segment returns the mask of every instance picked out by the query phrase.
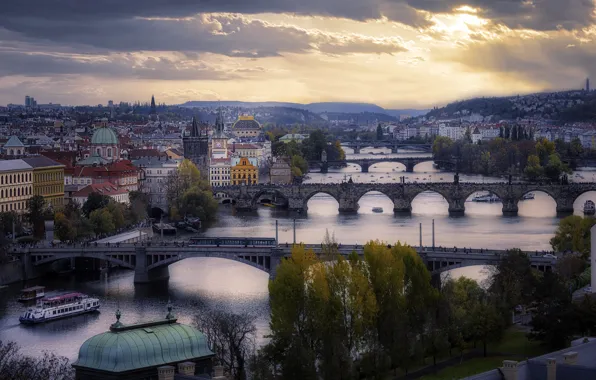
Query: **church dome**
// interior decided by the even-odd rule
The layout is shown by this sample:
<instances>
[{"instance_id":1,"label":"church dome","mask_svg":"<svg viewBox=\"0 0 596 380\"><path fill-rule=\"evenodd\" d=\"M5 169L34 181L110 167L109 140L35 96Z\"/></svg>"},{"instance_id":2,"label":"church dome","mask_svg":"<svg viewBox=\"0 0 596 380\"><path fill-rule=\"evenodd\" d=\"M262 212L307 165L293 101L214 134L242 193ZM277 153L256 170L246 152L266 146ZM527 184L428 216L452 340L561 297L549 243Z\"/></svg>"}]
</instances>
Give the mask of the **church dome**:
<instances>
[{"instance_id":1,"label":"church dome","mask_svg":"<svg viewBox=\"0 0 596 380\"><path fill-rule=\"evenodd\" d=\"M96 145L118 145L118 138L115 132L111 128L105 127L97 128L92 137L91 144Z\"/></svg>"},{"instance_id":2,"label":"church dome","mask_svg":"<svg viewBox=\"0 0 596 380\"><path fill-rule=\"evenodd\" d=\"M260 129L261 127L259 123L251 116L241 116L234 124L232 128L234 129L241 130L249 130Z\"/></svg>"}]
</instances>

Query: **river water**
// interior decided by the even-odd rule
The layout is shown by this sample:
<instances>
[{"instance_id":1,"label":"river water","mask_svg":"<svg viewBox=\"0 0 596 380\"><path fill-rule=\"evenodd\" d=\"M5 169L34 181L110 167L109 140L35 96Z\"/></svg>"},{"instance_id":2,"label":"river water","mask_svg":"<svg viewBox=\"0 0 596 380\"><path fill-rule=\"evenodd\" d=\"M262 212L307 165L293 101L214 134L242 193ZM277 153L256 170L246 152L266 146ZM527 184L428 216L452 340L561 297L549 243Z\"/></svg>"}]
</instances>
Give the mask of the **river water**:
<instances>
[{"instance_id":1,"label":"river water","mask_svg":"<svg viewBox=\"0 0 596 380\"><path fill-rule=\"evenodd\" d=\"M37 326L19 325L18 318L24 307L15 301L23 284L15 284L0 291L0 341L17 341L25 354L39 355L46 349L74 360L82 343L91 336L107 331L115 320L114 313L118 307L122 312L122 322L127 323L165 318L168 299L172 302L175 312L182 323L192 323L193 317L206 308L220 308L237 312L249 312L256 316L260 340L267 332L269 310L268 301L268 275L254 268L233 261L211 258L195 258L170 265L170 282L145 285L133 285L133 273L125 271L110 274L107 278L81 281L72 277L39 279L25 285L44 284L49 291L75 290L101 298L101 313L60 320ZM338 242L362 244L373 238L389 242L400 241L417 245L419 241L419 227L421 222L423 245L432 245L431 225L435 220L435 242L436 246L488 248L520 248L526 250L550 250L549 241L558 223L555 201L544 193L535 193L535 199L519 202L519 217L502 217L500 203L487 204L466 202L466 217L450 218L448 214L448 204L439 194L423 193L414 199L412 215L408 216L394 216L392 201L378 193L369 193L361 199L359 213L351 215L339 215L337 201L326 195L316 195L309 202L307 215L296 220L296 240L311 243L321 242L327 230ZM275 236L275 221L279 221L279 239L281 243L293 241L293 218L285 211L262 207L254 214L236 214L229 207L221 206L217 223L206 232L205 236ZM429 161L415 166L415 173L404 173L403 164L383 163L371 167L369 173L360 173L358 167L352 166L324 174L312 173L308 182L339 182L349 177L356 182L376 181L386 183L399 182L399 177L404 175L411 181L453 181L453 173L437 172ZM451 277L463 275L481 280L486 278L487 269L482 267L470 267L452 271ZM596 171L581 171L571 178L578 181L596 181ZM461 175L460 181L488 182L503 181L498 178ZM596 200L596 193L585 193L574 205L578 215L582 214L583 203L588 199ZM384 213L372 213L372 207L383 207ZM380 155L369 155L363 150L361 157L378 158ZM414 156L413 152L405 152L402 156Z\"/></svg>"}]
</instances>

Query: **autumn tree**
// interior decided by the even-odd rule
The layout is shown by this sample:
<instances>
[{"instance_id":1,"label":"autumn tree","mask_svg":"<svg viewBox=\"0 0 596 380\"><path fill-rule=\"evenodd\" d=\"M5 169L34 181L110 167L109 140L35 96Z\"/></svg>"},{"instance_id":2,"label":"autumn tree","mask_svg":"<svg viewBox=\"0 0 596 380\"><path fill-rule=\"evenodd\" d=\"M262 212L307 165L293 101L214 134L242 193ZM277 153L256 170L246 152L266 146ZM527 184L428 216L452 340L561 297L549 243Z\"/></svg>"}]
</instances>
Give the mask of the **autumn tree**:
<instances>
[{"instance_id":1,"label":"autumn tree","mask_svg":"<svg viewBox=\"0 0 596 380\"><path fill-rule=\"evenodd\" d=\"M170 218L177 219L187 216L200 217L204 222L216 219L217 203L213 197L213 193L207 180L201 178L201 174L197 167L190 160L185 159L180 165L176 171L169 176L166 186L166 195L170 208Z\"/></svg>"},{"instance_id":2,"label":"autumn tree","mask_svg":"<svg viewBox=\"0 0 596 380\"><path fill-rule=\"evenodd\" d=\"M110 201L110 197L96 192L91 192L88 196L85 202L82 207L82 211L85 216L89 217L93 211L100 209L107 206Z\"/></svg>"},{"instance_id":3,"label":"autumn tree","mask_svg":"<svg viewBox=\"0 0 596 380\"><path fill-rule=\"evenodd\" d=\"M96 235L105 234L115 231L115 226L113 216L107 208L103 208L91 212L89 219L93 227L93 231L94 231Z\"/></svg>"},{"instance_id":4,"label":"autumn tree","mask_svg":"<svg viewBox=\"0 0 596 380\"><path fill-rule=\"evenodd\" d=\"M563 252L567 251L578 252L586 258L589 256L591 247L591 229L596 223L596 219L592 218L585 218L576 215L572 215L560 220L555 235L551 238L550 243L554 251L559 252Z\"/></svg>"},{"instance_id":5,"label":"autumn tree","mask_svg":"<svg viewBox=\"0 0 596 380\"><path fill-rule=\"evenodd\" d=\"M74 241L77 237L77 233L76 228L74 228L70 220L66 216L63 212L57 212L54 216L54 233L57 238L62 241Z\"/></svg>"}]
</instances>

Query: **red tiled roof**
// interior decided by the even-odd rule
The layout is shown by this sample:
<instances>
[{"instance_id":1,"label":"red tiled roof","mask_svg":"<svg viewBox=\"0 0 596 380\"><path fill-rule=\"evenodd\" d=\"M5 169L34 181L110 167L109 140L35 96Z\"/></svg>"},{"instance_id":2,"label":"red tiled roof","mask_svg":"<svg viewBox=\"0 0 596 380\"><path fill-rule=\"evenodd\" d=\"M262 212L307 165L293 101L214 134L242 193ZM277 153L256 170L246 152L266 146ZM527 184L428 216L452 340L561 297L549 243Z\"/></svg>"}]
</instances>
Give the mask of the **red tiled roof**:
<instances>
[{"instance_id":1,"label":"red tiled roof","mask_svg":"<svg viewBox=\"0 0 596 380\"><path fill-rule=\"evenodd\" d=\"M109 182L88 185L72 194L73 197L86 197L90 194L96 192L94 193L99 193L103 195L111 196L115 195L119 195L127 193L127 190L123 189L120 189L115 185Z\"/></svg>"}]
</instances>

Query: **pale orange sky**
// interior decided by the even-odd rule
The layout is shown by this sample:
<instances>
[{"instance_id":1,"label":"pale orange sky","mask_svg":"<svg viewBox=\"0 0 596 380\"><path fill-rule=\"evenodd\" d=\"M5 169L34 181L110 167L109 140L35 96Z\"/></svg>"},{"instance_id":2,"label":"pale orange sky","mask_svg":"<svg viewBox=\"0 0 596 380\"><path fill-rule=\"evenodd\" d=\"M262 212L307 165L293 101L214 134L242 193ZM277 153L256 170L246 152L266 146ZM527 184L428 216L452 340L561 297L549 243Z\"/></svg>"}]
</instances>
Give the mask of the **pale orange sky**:
<instances>
[{"instance_id":1,"label":"pale orange sky","mask_svg":"<svg viewBox=\"0 0 596 380\"><path fill-rule=\"evenodd\" d=\"M108 101L147 101L153 93L157 101L172 104L193 100L287 101L304 103L326 101L370 102L389 108L426 108L469 97L515 94L582 87L586 77L596 74L594 4L583 0L568 0L560 10L561 0L545 0L498 8L496 2L482 0L433 2L428 0L320 0L291 12L283 8L293 9L290 2L262 0L254 4L255 11L247 8L253 3L234 4L234 0L224 1L221 8L240 12L198 12L204 7L199 0L196 8L174 4L164 9L157 0L149 0L147 14L136 13L133 8L104 15L94 8L64 9L54 17L50 8L36 13L10 5L6 17L0 16L0 104L22 103L25 95L35 96L39 103L52 102L67 104L104 104Z\"/></svg>"}]
</instances>

